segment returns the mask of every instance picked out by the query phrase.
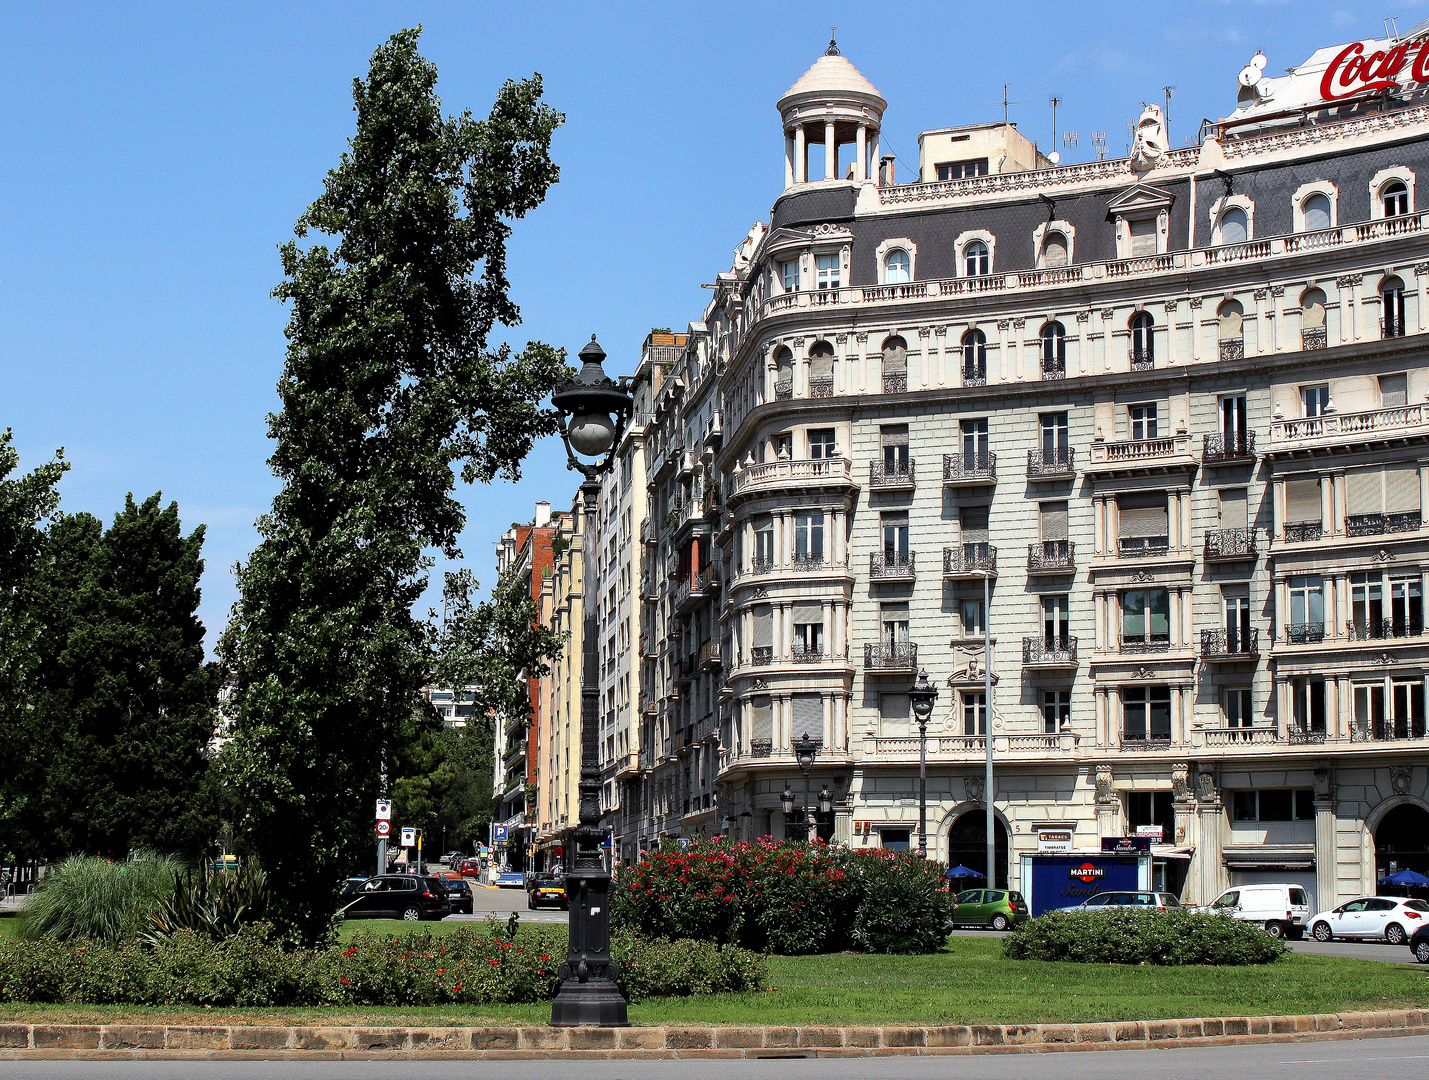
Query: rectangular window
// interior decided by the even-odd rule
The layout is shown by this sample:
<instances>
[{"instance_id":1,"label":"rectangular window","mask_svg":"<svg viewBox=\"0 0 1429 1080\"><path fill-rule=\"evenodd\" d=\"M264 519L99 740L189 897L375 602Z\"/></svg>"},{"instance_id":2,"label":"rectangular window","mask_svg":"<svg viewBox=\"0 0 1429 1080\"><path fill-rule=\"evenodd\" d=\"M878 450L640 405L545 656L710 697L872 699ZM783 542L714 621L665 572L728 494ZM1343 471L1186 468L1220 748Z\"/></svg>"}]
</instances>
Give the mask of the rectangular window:
<instances>
[{"instance_id":1,"label":"rectangular window","mask_svg":"<svg viewBox=\"0 0 1429 1080\"><path fill-rule=\"evenodd\" d=\"M1039 533L1041 540L1041 554L1045 563L1052 566L1070 565L1068 506L1067 501L1044 502L1039 504Z\"/></svg>"},{"instance_id":2,"label":"rectangular window","mask_svg":"<svg viewBox=\"0 0 1429 1080\"><path fill-rule=\"evenodd\" d=\"M1134 441L1154 440L1158 437L1158 426L1157 419L1158 407L1155 403L1129 406L1128 411L1128 416L1130 439Z\"/></svg>"},{"instance_id":3,"label":"rectangular window","mask_svg":"<svg viewBox=\"0 0 1429 1080\"><path fill-rule=\"evenodd\" d=\"M908 511L885 511L880 514L883 545L885 560L891 564L899 558L906 562L909 551Z\"/></svg>"},{"instance_id":4,"label":"rectangular window","mask_svg":"<svg viewBox=\"0 0 1429 1080\"><path fill-rule=\"evenodd\" d=\"M1175 837L1174 806L1173 792L1167 791L1149 791L1145 792L1127 792L1126 797L1126 807L1128 834L1134 835L1140 826L1162 826L1162 842L1173 842Z\"/></svg>"},{"instance_id":5,"label":"rectangular window","mask_svg":"<svg viewBox=\"0 0 1429 1080\"><path fill-rule=\"evenodd\" d=\"M1121 691L1124 718L1123 741L1169 741L1171 737L1170 704L1170 688L1165 686L1125 688Z\"/></svg>"},{"instance_id":6,"label":"rectangular window","mask_svg":"<svg viewBox=\"0 0 1429 1080\"><path fill-rule=\"evenodd\" d=\"M1248 528L1248 511L1247 488L1235 488L1233 489L1220 489L1219 494L1219 527L1223 530L1232 530Z\"/></svg>"},{"instance_id":7,"label":"rectangular window","mask_svg":"<svg viewBox=\"0 0 1429 1080\"><path fill-rule=\"evenodd\" d=\"M1326 710L1325 683L1323 679L1305 678L1294 678L1289 687L1292 696L1292 712L1294 727L1300 732L1313 732L1324 733L1326 729Z\"/></svg>"},{"instance_id":8,"label":"rectangular window","mask_svg":"<svg viewBox=\"0 0 1429 1080\"><path fill-rule=\"evenodd\" d=\"M1314 805L1314 794L1312 789L1267 789L1231 792L1232 820L1238 822L1272 822L1313 821L1315 816Z\"/></svg>"},{"instance_id":9,"label":"rectangular window","mask_svg":"<svg viewBox=\"0 0 1429 1080\"><path fill-rule=\"evenodd\" d=\"M1254 719L1252 707L1252 693L1250 688L1229 688L1224 691L1222 704L1226 727L1234 728L1246 728L1254 726Z\"/></svg>"},{"instance_id":10,"label":"rectangular window","mask_svg":"<svg viewBox=\"0 0 1429 1080\"><path fill-rule=\"evenodd\" d=\"M885 474L907 473L909 463L909 434L908 425L885 425L880 428L880 439L883 456Z\"/></svg>"},{"instance_id":11,"label":"rectangular window","mask_svg":"<svg viewBox=\"0 0 1429 1080\"><path fill-rule=\"evenodd\" d=\"M989 536L989 506L964 506L959 510L960 529L965 559L971 561L988 559L990 555Z\"/></svg>"},{"instance_id":12,"label":"rectangular window","mask_svg":"<svg viewBox=\"0 0 1429 1080\"><path fill-rule=\"evenodd\" d=\"M1226 396L1220 400L1222 434L1226 439L1226 453L1244 449L1242 442L1247 431L1246 400L1244 396Z\"/></svg>"},{"instance_id":13,"label":"rectangular window","mask_svg":"<svg viewBox=\"0 0 1429 1080\"><path fill-rule=\"evenodd\" d=\"M807 656L821 656L823 652L823 619L822 606L819 602L797 601L792 605L792 615L795 650Z\"/></svg>"},{"instance_id":14,"label":"rectangular window","mask_svg":"<svg viewBox=\"0 0 1429 1080\"><path fill-rule=\"evenodd\" d=\"M1169 589L1138 589L1122 592L1122 647L1147 649L1155 645L1169 646Z\"/></svg>"},{"instance_id":15,"label":"rectangular window","mask_svg":"<svg viewBox=\"0 0 1429 1080\"><path fill-rule=\"evenodd\" d=\"M983 419L961 421L961 427L964 463L966 469L971 470L988 467L989 439L988 421Z\"/></svg>"},{"instance_id":16,"label":"rectangular window","mask_svg":"<svg viewBox=\"0 0 1429 1080\"><path fill-rule=\"evenodd\" d=\"M1168 500L1165 491L1121 493L1117 497L1119 528L1119 549L1123 552L1143 552L1164 551L1169 548L1169 531Z\"/></svg>"},{"instance_id":17,"label":"rectangular window","mask_svg":"<svg viewBox=\"0 0 1429 1080\"><path fill-rule=\"evenodd\" d=\"M794 292L799 290L799 259L790 259L779 264L783 290L787 292Z\"/></svg>"},{"instance_id":18,"label":"rectangular window","mask_svg":"<svg viewBox=\"0 0 1429 1080\"><path fill-rule=\"evenodd\" d=\"M1302 525L1317 529L1322 525L1322 514L1320 476L1302 476L1287 479L1285 483L1285 526L1289 527ZM1314 539L1319 537L1307 534L1304 539Z\"/></svg>"},{"instance_id":19,"label":"rectangular window","mask_svg":"<svg viewBox=\"0 0 1429 1080\"><path fill-rule=\"evenodd\" d=\"M1327 385L1301 387L1301 392L1303 415L1308 418L1320 417L1325 414L1329 406L1329 390Z\"/></svg>"},{"instance_id":20,"label":"rectangular window","mask_svg":"<svg viewBox=\"0 0 1429 1080\"><path fill-rule=\"evenodd\" d=\"M791 434L778 434L771 439L774 460L784 460L793 457L793 440Z\"/></svg>"},{"instance_id":21,"label":"rectangular window","mask_svg":"<svg viewBox=\"0 0 1429 1080\"><path fill-rule=\"evenodd\" d=\"M880 720L880 734L885 737L907 737L912 731L910 701L907 694L881 694L879 698Z\"/></svg>"},{"instance_id":22,"label":"rectangular window","mask_svg":"<svg viewBox=\"0 0 1429 1080\"><path fill-rule=\"evenodd\" d=\"M1143 257L1157 254L1157 221L1154 217L1127 221L1130 237L1130 257Z\"/></svg>"},{"instance_id":23,"label":"rectangular window","mask_svg":"<svg viewBox=\"0 0 1429 1080\"><path fill-rule=\"evenodd\" d=\"M807 432L810 459L828 459L835 456L836 448L836 438L834 429L812 429Z\"/></svg>"},{"instance_id":24,"label":"rectangular window","mask_svg":"<svg viewBox=\"0 0 1429 1080\"><path fill-rule=\"evenodd\" d=\"M1323 579L1316 574L1289 578L1288 583L1290 598L1290 639L1292 643L1319 642L1324 638L1324 606Z\"/></svg>"},{"instance_id":25,"label":"rectangular window","mask_svg":"<svg viewBox=\"0 0 1429 1080\"><path fill-rule=\"evenodd\" d=\"M1065 595L1050 595L1042 597L1042 615L1044 640L1046 649L1063 649L1068 647L1066 643L1069 636L1069 597Z\"/></svg>"},{"instance_id":26,"label":"rectangular window","mask_svg":"<svg viewBox=\"0 0 1429 1080\"><path fill-rule=\"evenodd\" d=\"M988 175L989 167L989 159L983 158L961 162L941 163L936 164L937 175L938 181L947 181Z\"/></svg>"},{"instance_id":27,"label":"rectangular window","mask_svg":"<svg viewBox=\"0 0 1429 1080\"><path fill-rule=\"evenodd\" d=\"M795 563L817 560L822 561L824 550L824 514L820 512L795 515Z\"/></svg>"},{"instance_id":28,"label":"rectangular window","mask_svg":"<svg viewBox=\"0 0 1429 1080\"><path fill-rule=\"evenodd\" d=\"M1234 653L1249 652L1251 639L1251 608L1249 596L1239 595L1227 595L1223 597L1224 609L1224 621L1227 638L1227 652Z\"/></svg>"},{"instance_id":29,"label":"rectangular window","mask_svg":"<svg viewBox=\"0 0 1429 1080\"><path fill-rule=\"evenodd\" d=\"M983 601L979 599L965 599L960 602L959 610L963 636L970 638L979 638L983 636L984 619L983 614Z\"/></svg>"},{"instance_id":30,"label":"rectangular window","mask_svg":"<svg viewBox=\"0 0 1429 1080\"><path fill-rule=\"evenodd\" d=\"M1070 709L1071 690L1048 690L1043 693L1043 716L1044 734L1056 734L1063 731L1070 731Z\"/></svg>"},{"instance_id":31,"label":"rectangular window","mask_svg":"<svg viewBox=\"0 0 1429 1080\"><path fill-rule=\"evenodd\" d=\"M910 851L910 839L911 829L879 829L881 848L894 851Z\"/></svg>"},{"instance_id":32,"label":"rectangular window","mask_svg":"<svg viewBox=\"0 0 1429 1080\"><path fill-rule=\"evenodd\" d=\"M1068 417L1066 413L1040 414L1040 423L1043 455L1049 455L1069 448L1069 436Z\"/></svg>"},{"instance_id":33,"label":"rectangular window","mask_svg":"<svg viewBox=\"0 0 1429 1080\"><path fill-rule=\"evenodd\" d=\"M817 255L815 259L817 275L817 286L818 290L836 289L840 287L841 280L840 269L840 256L835 253L825 255Z\"/></svg>"},{"instance_id":34,"label":"rectangular window","mask_svg":"<svg viewBox=\"0 0 1429 1080\"><path fill-rule=\"evenodd\" d=\"M963 713L963 734L969 736L983 736L987 735L986 722L986 701L985 694L981 692L963 692L961 696Z\"/></svg>"},{"instance_id":35,"label":"rectangular window","mask_svg":"<svg viewBox=\"0 0 1429 1080\"><path fill-rule=\"evenodd\" d=\"M1382 408L1398 408L1407 405L1407 376L1403 373L1379 376L1378 381Z\"/></svg>"},{"instance_id":36,"label":"rectangular window","mask_svg":"<svg viewBox=\"0 0 1429 1080\"><path fill-rule=\"evenodd\" d=\"M909 637L909 606L907 602L891 602L880 605L882 629L882 642L886 646L907 644Z\"/></svg>"}]
</instances>

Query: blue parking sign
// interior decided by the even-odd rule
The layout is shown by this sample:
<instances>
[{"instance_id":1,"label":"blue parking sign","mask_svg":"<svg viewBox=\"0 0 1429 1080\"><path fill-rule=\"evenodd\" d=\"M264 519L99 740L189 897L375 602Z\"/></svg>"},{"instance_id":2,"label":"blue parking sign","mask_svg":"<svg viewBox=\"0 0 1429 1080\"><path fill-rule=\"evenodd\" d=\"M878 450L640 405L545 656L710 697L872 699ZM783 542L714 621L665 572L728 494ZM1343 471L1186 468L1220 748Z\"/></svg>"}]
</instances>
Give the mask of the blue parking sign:
<instances>
[{"instance_id":1,"label":"blue parking sign","mask_svg":"<svg viewBox=\"0 0 1429 1080\"><path fill-rule=\"evenodd\" d=\"M505 843L507 839L507 825L493 825L493 835L492 839L493 843Z\"/></svg>"}]
</instances>

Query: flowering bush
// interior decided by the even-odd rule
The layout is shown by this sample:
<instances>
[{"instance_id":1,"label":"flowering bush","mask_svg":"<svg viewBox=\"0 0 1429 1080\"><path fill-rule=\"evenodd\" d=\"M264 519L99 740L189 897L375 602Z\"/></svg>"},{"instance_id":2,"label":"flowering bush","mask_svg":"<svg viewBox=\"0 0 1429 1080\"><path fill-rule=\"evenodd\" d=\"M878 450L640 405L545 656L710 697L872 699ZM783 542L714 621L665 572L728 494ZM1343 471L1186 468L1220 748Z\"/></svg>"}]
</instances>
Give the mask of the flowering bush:
<instances>
[{"instance_id":1,"label":"flowering bush","mask_svg":"<svg viewBox=\"0 0 1429 1080\"><path fill-rule=\"evenodd\" d=\"M682 847L671 845L620 871L613 911L617 921L646 935L730 943L787 955L856 949L873 952L932 952L942 946L949 896L939 866L908 853L880 849L861 852L838 846L773 841L735 842L719 838Z\"/></svg>"}]
</instances>

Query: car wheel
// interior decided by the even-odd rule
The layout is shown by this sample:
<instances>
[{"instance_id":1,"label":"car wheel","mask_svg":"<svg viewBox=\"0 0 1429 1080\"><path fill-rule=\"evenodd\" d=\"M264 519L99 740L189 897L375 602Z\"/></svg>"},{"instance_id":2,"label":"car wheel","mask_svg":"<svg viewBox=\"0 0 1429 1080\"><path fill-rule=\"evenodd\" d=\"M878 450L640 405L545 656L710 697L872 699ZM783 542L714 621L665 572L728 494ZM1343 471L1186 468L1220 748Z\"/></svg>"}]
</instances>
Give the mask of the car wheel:
<instances>
[{"instance_id":1,"label":"car wheel","mask_svg":"<svg viewBox=\"0 0 1429 1080\"><path fill-rule=\"evenodd\" d=\"M1285 930L1283 924L1277 921L1272 920L1265 923L1265 930L1272 938L1279 939L1283 938L1285 934Z\"/></svg>"},{"instance_id":2,"label":"car wheel","mask_svg":"<svg viewBox=\"0 0 1429 1080\"><path fill-rule=\"evenodd\" d=\"M996 914L991 921L991 926L993 930L1002 931L1007 929L1009 925L1008 919L1003 914Z\"/></svg>"},{"instance_id":3,"label":"car wheel","mask_svg":"<svg viewBox=\"0 0 1429 1080\"><path fill-rule=\"evenodd\" d=\"M1323 943L1333 941L1333 934L1330 927L1327 923L1321 921L1315 923L1312 929L1312 935L1316 941Z\"/></svg>"},{"instance_id":4,"label":"car wheel","mask_svg":"<svg viewBox=\"0 0 1429 1080\"><path fill-rule=\"evenodd\" d=\"M1424 964L1429 964L1429 938L1419 942L1414 948L1414 954L1417 961Z\"/></svg>"},{"instance_id":5,"label":"car wheel","mask_svg":"<svg viewBox=\"0 0 1429 1080\"><path fill-rule=\"evenodd\" d=\"M412 906L404 910L401 918L405 921L420 921L422 916L421 911L418 907Z\"/></svg>"},{"instance_id":6,"label":"car wheel","mask_svg":"<svg viewBox=\"0 0 1429 1080\"><path fill-rule=\"evenodd\" d=\"M1386 927L1385 934L1386 940L1392 945L1401 945L1405 943L1407 936L1403 928L1399 924L1392 923Z\"/></svg>"}]
</instances>

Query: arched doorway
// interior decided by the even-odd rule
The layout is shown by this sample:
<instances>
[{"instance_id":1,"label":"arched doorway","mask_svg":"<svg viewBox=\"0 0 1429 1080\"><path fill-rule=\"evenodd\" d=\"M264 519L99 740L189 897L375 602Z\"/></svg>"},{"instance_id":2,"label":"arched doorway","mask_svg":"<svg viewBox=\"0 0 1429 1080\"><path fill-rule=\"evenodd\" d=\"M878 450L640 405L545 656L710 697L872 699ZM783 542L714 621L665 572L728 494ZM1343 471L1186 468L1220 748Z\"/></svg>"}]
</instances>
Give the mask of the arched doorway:
<instances>
[{"instance_id":1,"label":"arched doorway","mask_svg":"<svg viewBox=\"0 0 1429 1080\"><path fill-rule=\"evenodd\" d=\"M971 810L958 817L952 824L949 835L949 867L961 865L986 875L986 818L983 810ZM996 867L994 880L987 883L993 887L1008 888L1008 833L1003 823L994 817Z\"/></svg>"},{"instance_id":2,"label":"arched doorway","mask_svg":"<svg viewBox=\"0 0 1429 1080\"><path fill-rule=\"evenodd\" d=\"M1405 804L1396 807L1387 812L1374 830L1375 859L1376 867L1375 880L1395 871L1410 870L1429 876L1429 812L1417 805Z\"/></svg>"}]
</instances>

